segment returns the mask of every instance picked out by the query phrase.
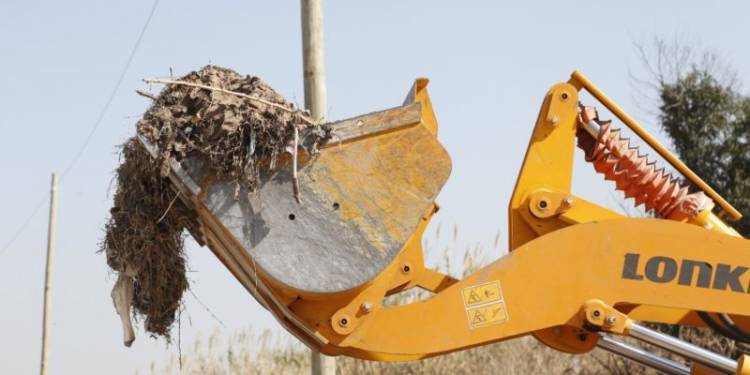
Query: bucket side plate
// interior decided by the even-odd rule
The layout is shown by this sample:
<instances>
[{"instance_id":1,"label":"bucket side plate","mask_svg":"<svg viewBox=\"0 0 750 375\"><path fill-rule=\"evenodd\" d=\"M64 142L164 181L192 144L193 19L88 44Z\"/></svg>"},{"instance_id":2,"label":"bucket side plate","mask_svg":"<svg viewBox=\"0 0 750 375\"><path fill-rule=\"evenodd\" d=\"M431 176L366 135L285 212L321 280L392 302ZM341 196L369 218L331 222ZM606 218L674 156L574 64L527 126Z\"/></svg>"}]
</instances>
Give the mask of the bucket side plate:
<instances>
[{"instance_id":1,"label":"bucket side plate","mask_svg":"<svg viewBox=\"0 0 750 375\"><path fill-rule=\"evenodd\" d=\"M413 104L332 124L334 137L316 158L303 164L298 172L302 203L297 203L294 197L291 166L283 166L264 178L259 192L251 199L235 199L234 184L227 182L212 183L207 188L204 202L206 207L245 249L256 267L282 286L304 293L335 293L353 289L374 278L393 260L427 213L448 177L451 169L450 158L432 133L422 124L420 104Z\"/></svg>"}]
</instances>

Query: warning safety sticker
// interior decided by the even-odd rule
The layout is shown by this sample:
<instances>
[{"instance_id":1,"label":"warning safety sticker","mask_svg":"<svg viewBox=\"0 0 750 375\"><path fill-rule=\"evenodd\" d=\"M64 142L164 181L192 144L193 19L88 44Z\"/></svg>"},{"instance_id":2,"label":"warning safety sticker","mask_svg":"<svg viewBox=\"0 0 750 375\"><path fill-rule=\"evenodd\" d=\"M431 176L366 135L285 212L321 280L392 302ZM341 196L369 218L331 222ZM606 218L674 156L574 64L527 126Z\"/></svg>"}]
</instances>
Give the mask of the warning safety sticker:
<instances>
[{"instance_id":1,"label":"warning safety sticker","mask_svg":"<svg viewBox=\"0 0 750 375\"><path fill-rule=\"evenodd\" d=\"M499 281L493 281L464 288L461 293L467 315L468 322L470 328L477 328L504 322L508 320L508 316Z\"/></svg>"}]
</instances>

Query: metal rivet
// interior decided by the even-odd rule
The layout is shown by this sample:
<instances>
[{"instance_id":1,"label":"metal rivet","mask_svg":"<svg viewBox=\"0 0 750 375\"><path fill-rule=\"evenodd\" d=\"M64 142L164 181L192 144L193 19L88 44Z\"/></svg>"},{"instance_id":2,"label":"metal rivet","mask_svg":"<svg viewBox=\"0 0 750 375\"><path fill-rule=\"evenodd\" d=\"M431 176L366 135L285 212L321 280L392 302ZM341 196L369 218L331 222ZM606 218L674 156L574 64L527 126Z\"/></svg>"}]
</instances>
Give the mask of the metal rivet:
<instances>
[{"instance_id":1,"label":"metal rivet","mask_svg":"<svg viewBox=\"0 0 750 375\"><path fill-rule=\"evenodd\" d=\"M616 322L617 319L616 316L609 316L608 318L607 316L606 322L607 324L612 325Z\"/></svg>"},{"instance_id":2,"label":"metal rivet","mask_svg":"<svg viewBox=\"0 0 750 375\"><path fill-rule=\"evenodd\" d=\"M357 120L355 124L355 126L360 127L364 126L364 121L360 120Z\"/></svg>"},{"instance_id":3,"label":"metal rivet","mask_svg":"<svg viewBox=\"0 0 750 375\"><path fill-rule=\"evenodd\" d=\"M570 207L571 206L574 204L574 199L572 197L568 197L564 199L563 202L565 205Z\"/></svg>"},{"instance_id":4,"label":"metal rivet","mask_svg":"<svg viewBox=\"0 0 750 375\"><path fill-rule=\"evenodd\" d=\"M558 116L552 116L549 121L550 121L552 125L556 125L559 121L559 120Z\"/></svg>"}]
</instances>

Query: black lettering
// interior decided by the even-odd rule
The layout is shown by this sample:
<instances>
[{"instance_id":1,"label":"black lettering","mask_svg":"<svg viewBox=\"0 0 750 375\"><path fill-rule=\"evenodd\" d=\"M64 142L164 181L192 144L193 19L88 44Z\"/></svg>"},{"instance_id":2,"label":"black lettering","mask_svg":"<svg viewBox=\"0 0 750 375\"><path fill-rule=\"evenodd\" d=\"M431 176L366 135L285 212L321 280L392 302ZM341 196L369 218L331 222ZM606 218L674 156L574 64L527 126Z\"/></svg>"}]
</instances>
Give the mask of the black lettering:
<instances>
[{"instance_id":1,"label":"black lettering","mask_svg":"<svg viewBox=\"0 0 750 375\"><path fill-rule=\"evenodd\" d=\"M739 279L748 269L747 267L738 266L733 269L732 270L730 265L724 264L718 264L716 270L713 283L713 289L726 290L728 285L732 291L737 292L744 293L744 289Z\"/></svg>"},{"instance_id":2,"label":"black lettering","mask_svg":"<svg viewBox=\"0 0 750 375\"><path fill-rule=\"evenodd\" d=\"M644 275L639 275L637 272L639 261L640 254L630 253L625 254L625 259L622 274L622 279L642 280Z\"/></svg>"},{"instance_id":3,"label":"black lettering","mask_svg":"<svg viewBox=\"0 0 750 375\"><path fill-rule=\"evenodd\" d=\"M666 283L672 281L675 277L677 273L677 265L675 260L667 257L658 256L650 259L646 262L645 273L646 277L651 281L659 283ZM659 269L662 268L662 272L659 276ZM663 267L659 266L663 265Z\"/></svg>"},{"instance_id":4,"label":"black lettering","mask_svg":"<svg viewBox=\"0 0 750 375\"><path fill-rule=\"evenodd\" d=\"M677 284L689 286L692 285L694 272L697 267L698 271L698 274L696 286L703 288L709 288L711 283L712 269L711 265L703 261L687 260L683 260L681 264L679 279Z\"/></svg>"},{"instance_id":5,"label":"black lettering","mask_svg":"<svg viewBox=\"0 0 750 375\"><path fill-rule=\"evenodd\" d=\"M683 259L679 265L675 259L663 256L655 256L648 259L645 263L643 273L639 273L640 259L641 254L633 253L626 253L623 265L622 274L622 279L639 280L647 279L656 283L668 283L674 281L678 274L677 284L685 286L696 286L702 288L712 288L718 290L729 290L734 292L750 294L750 282L746 291L741 280L750 268L743 266L734 266L727 264L713 264L703 261Z\"/></svg>"}]
</instances>

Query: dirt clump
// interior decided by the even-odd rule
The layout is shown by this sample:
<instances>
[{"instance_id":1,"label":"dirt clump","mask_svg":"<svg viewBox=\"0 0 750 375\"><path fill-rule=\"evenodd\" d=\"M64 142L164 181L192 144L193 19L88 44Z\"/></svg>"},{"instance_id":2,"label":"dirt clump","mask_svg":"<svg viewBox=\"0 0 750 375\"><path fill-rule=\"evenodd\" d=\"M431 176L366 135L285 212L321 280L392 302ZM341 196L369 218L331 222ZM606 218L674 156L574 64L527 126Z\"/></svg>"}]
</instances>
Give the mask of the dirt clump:
<instances>
[{"instance_id":1,"label":"dirt clump","mask_svg":"<svg viewBox=\"0 0 750 375\"><path fill-rule=\"evenodd\" d=\"M254 191L258 186L260 169L266 163L271 170L275 168L278 157L292 148L295 127L300 135L300 144L309 154L315 154L319 145L329 139L330 131L327 127L315 125L306 112L297 109L257 77L240 75L231 70L213 66L208 66L184 77L178 81L224 89L220 91L181 84L171 84L162 92L137 125L138 132L156 145L161 150L158 162L161 176L168 176L170 160L180 161L189 155L199 155L205 158L220 179L236 181L237 192L241 183L246 184L249 190Z\"/></svg>"},{"instance_id":2,"label":"dirt clump","mask_svg":"<svg viewBox=\"0 0 750 375\"><path fill-rule=\"evenodd\" d=\"M162 81L166 86L137 124L137 133L153 144L158 149L158 157L154 159L134 136L121 148L121 164L116 171L117 185L109 220L105 226L105 236L100 249L105 252L108 266L119 275L111 296L122 321L127 346L134 338L130 316L145 318L144 329L154 335L168 338L185 291L188 287L183 229L197 216L181 200L170 184L168 177L172 163L196 157L208 166L217 179L235 182L235 199L247 199L238 195L243 186L253 195L259 187L261 171L276 169L281 154L296 152L297 147L314 156L320 146L330 138L330 129L311 120L306 112L299 110L257 77L241 75L231 70L209 65L176 80Z\"/></svg>"}]
</instances>

